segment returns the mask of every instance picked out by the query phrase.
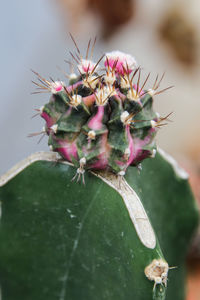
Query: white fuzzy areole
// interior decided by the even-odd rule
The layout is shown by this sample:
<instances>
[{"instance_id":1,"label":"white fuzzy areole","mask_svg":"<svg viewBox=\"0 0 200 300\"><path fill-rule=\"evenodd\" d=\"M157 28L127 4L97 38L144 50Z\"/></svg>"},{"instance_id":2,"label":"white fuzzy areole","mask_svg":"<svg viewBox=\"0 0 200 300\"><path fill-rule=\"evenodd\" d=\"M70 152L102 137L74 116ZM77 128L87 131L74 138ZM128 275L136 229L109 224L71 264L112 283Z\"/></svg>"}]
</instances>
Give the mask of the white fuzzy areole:
<instances>
[{"instance_id":1,"label":"white fuzzy areole","mask_svg":"<svg viewBox=\"0 0 200 300\"><path fill-rule=\"evenodd\" d=\"M127 111L123 111L123 113L121 113L120 118L121 122L124 123L126 122L126 120L129 116L129 112Z\"/></svg>"},{"instance_id":2,"label":"white fuzzy areole","mask_svg":"<svg viewBox=\"0 0 200 300\"><path fill-rule=\"evenodd\" d=\"M157 149L159 154L171 165L177 177L181 178L182 179L187 180L189 178L189 174L181 167L179 166L177 162L172 156L167 153L162 149L158 147Z\"/></svg>"},{"instance_id":3,"label":"white fuzzy areole","mask_svg":"<svg viewBox=\"0 0 200 300\"><path fill-rule=\"evenodd\" d=\"M107 173L100 171L96 172L91 172L95 175L101 179L110 186L118 192L122 198L127 209L132 222L135 227L137 233L140 240L146 248L154 249L156 245L156 239L155 234L145 210L139 197L123 177L120 178L115 175L111 173Z\"/></svg>"},{"instance_id":4,"label":"white fuzzy areole","mask_svg":"<svg viewBox=\"0 0 200 300\"><path fill-rule=\"evenodd\" d=\"M69 75L70 79L70 80L77 79L78 76L74 73L72 73Z\"/></svg>"}]
</instances>

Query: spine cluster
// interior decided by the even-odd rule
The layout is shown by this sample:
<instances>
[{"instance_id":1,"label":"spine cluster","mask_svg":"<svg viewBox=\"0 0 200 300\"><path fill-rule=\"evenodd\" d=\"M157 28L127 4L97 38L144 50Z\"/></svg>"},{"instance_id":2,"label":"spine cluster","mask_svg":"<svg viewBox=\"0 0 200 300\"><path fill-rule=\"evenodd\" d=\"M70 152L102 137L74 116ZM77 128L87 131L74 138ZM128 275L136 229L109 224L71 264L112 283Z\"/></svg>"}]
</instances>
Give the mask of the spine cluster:
<instances>
[{"instance_id":1,"label":"spine cluster","mask_svg":"<svg viewBox=\"0 0 200 300\"><path fill-rule=\"evenodd\" d=\"M90 42L88 46L86 58L83 58L74 40L77 49L77 53L71 54L77 65L78 75L73 73L69 76L69 84L67 85L61 81L47 80L34 71L39 81L35 83L40 92L49 92L52 94L49 102L39 109L39 113L46 123L44 132L50 137L48 143L51 150L59 153L63 159L73 163L77 168L77 178L82 177L86 169L108 169L117 174L123 176L130 164L136 166L145 158L155 156L156 151L155 136L158 129L168 117L162 118L152 110L152 105L153 101L152 96L160 93L166 89L158 91L163 75L160 80L157 77L152 88L147 90L145 87L149 77L149 74L141 84L141 70L132 56L118 51L107 53L101 57L96 64L88 57ZM104 68L100 67L100 61L104 61Z\"/></svg>"}]
</instances>

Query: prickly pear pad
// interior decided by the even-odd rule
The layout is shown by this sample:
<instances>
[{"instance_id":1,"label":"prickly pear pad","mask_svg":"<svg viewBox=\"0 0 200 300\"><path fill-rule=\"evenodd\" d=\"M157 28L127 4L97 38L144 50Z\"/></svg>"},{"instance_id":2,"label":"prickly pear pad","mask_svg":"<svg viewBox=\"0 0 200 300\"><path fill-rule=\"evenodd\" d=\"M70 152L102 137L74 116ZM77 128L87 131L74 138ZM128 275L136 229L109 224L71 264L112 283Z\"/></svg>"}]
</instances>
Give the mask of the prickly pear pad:
<instances>
[{"instance_id":1,"label":"prickly pear pad","mask_svg":"<svg viewBox=\"0 0 200 300\"><path fill-rule=\"evenodd\" d=\"M71 52L72 57L77 64L78 75L73 73L69 76L69 86L61 81L49 81L34 72L37 75L39 82L34 82L39 89L52 94L49 102L39 109L39 113L46 122L44 131L49 137L48 143L51 150L59 153L63 159L73 163L77 168L77 179L81 178L86 169L109 169L116 174L123 176L128 166L133 165L137 166L141 161L148 157L154 157L156 151L155 136L159 127L163 125L163 121L169 116L162 118L152 110L153 99L152 96L160 93L166 89L158 91L163 75L160 80L157 76L152 89L145 89L149 74L141 84L141 70L132 56L118 51L107 53L101 57L97 63L88 58L89 54L90 42L88 45L86 59L83 58L77 45L72 37L77 50L74 56ZM100 62L104 59L104 69L100 68ZM91 52L93 54L95 40Z\"/></svg>"}]
</instances>

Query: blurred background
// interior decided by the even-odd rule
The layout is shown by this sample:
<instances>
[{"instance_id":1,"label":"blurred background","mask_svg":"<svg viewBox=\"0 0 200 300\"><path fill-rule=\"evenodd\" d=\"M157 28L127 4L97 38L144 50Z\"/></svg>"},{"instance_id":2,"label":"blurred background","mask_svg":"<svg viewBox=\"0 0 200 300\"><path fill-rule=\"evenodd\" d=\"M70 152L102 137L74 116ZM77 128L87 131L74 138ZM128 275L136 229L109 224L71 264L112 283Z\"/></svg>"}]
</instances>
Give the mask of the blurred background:
<instances>
[{"instance_id":1,"label":"blurred background","mask_svg":"<svg viewBox=\"0 0 200 300\"><path fill-rule=\"evenodd\" d=\"M69 67L63 59L70 59L69 51L74 51L74 46L69 36L69 31L73 34L82 53L85 53L89 38L97 36L97 40L94 58L97 59L105 52L113 50L120 50L134 56L139 64L143 69L143 78L151 71L150 87L157 74L166 73L161 87L165 88L173 84L174 88L160 95L155 97L155 108L163 117L173 111L171 118L173 122L161 129L157 136L158 145L175 157L187 170L191 174L190 179L196 198L200 198L200 0L170 0L166 1L152 0L38 0L31 1L23 0L14 0L1 1L0 19L1 49L0 63L1 69L0 127L1 131L0 158L0 175L6 171L16 163L35 151L48 150L46 137L38 144L39 137L33 138L26 138L29 133L42 131L43 121L38 117L31 119L34 114L34 109L38 108L48 101L49 95L45 94L30 95L34 90L34 85L30 82L36 78L30 69L34 69L46 78L50 76L56 79L64 79L63 74L58 70L57 66L69 73ZM198 299L190 296L189 300Z\"/></svg>"},{"instance_id":2,"label":"blurred background","mask_svg":"<svg viewBox=\"0 0 200 300\"><path fill-rule=\"evenodd\" d=\"M200 4L198 0L191 0L189 7L187 1L183 0L176 1L142 0L39 0L30 1L22 0L16 1L9 0L2 1L0 14L1 46L1 103L0 116L1 140L0 173L4 172L14 164L34 151L47 150L47 139L45 138L37 145L38 138L27 138L28 133L40 131L44 122L39 118L30 119L34 112L34 108L38 108L47 102L49 95L44 94L30 95L34 90L34 85L30 82L36 78L31 72L30 67L46 77L51 76L55 79L64 79L63 74L58 70L57 65L68 73L69 67L63 59L70 59L69 50L74 51L74 46L69 36L69 31L74 35L82 52L85 53L89 38L97 36L98 40L96 45L95 54L96 59L105 52L117 49L132 54L143 69L144 78L150 70L152 83L158 72L161 76L165 70L166 74L161 87L163 88L174 84L174 88L160 95L155 98L155 108L163 116L173 111L171 118L173 122L160 130L157 140L159 145L179 160L189 159L199 163L200 159L200 139L199 135L200 125L200 25ZM148 86L151 87L151 79Z\"/></svg>"}]
</instances>

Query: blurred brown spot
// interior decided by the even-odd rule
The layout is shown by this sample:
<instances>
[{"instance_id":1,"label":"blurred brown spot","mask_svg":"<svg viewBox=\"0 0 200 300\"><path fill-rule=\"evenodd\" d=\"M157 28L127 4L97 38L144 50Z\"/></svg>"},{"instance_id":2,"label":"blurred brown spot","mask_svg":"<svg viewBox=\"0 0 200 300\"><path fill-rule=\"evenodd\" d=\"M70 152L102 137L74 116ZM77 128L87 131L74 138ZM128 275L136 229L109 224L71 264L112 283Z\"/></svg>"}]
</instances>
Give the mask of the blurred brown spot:
<instances>
[{"instance_id":1,"label":"blurred brown spot","mask_svg":"<svg viewBox=\"0 0 200 300\"><path fill-rule=\"evenodd\" d=\"M131 0L88 0L88 7L94 11L100 17L102 25L102 37L105 39L109 38L110 36L118 30L118 28L125 24L133 17L135 10L135 1Z\"/></svg>"},{"instance_id":2,"label":"blurred brown spot","mask_svg":"<svg viewBox=\"0 0 200 300\"><path fill-rule=\"evenodd\" d=\"M80 31L81 27L81 23L79 19L88 11L96 16L97 20L100 21L101 31L101 36L105 39L107 39L118 30L121 26L125 24L134 16L136 0L59 0L58 4L61 4L62 8L62 12L66 15L67 13L67 20L70 20L70 27L73 32Z\"/></svg>"},{"instance_id":3,"label":"blurred brown spot","mask_svg":"<svg viewBox=\"0 0 200 300\"><path fill-rule=\"evenodd\" d=\"M187 17L187 15L179 8L175 8L168 12L163 22L160 27L160 34L163 39L168 43L174 53L175 57L183 64L189 66L193 66L197 59L197 49L198 45L196 29Z\"/></svg>"}]
</instances>

